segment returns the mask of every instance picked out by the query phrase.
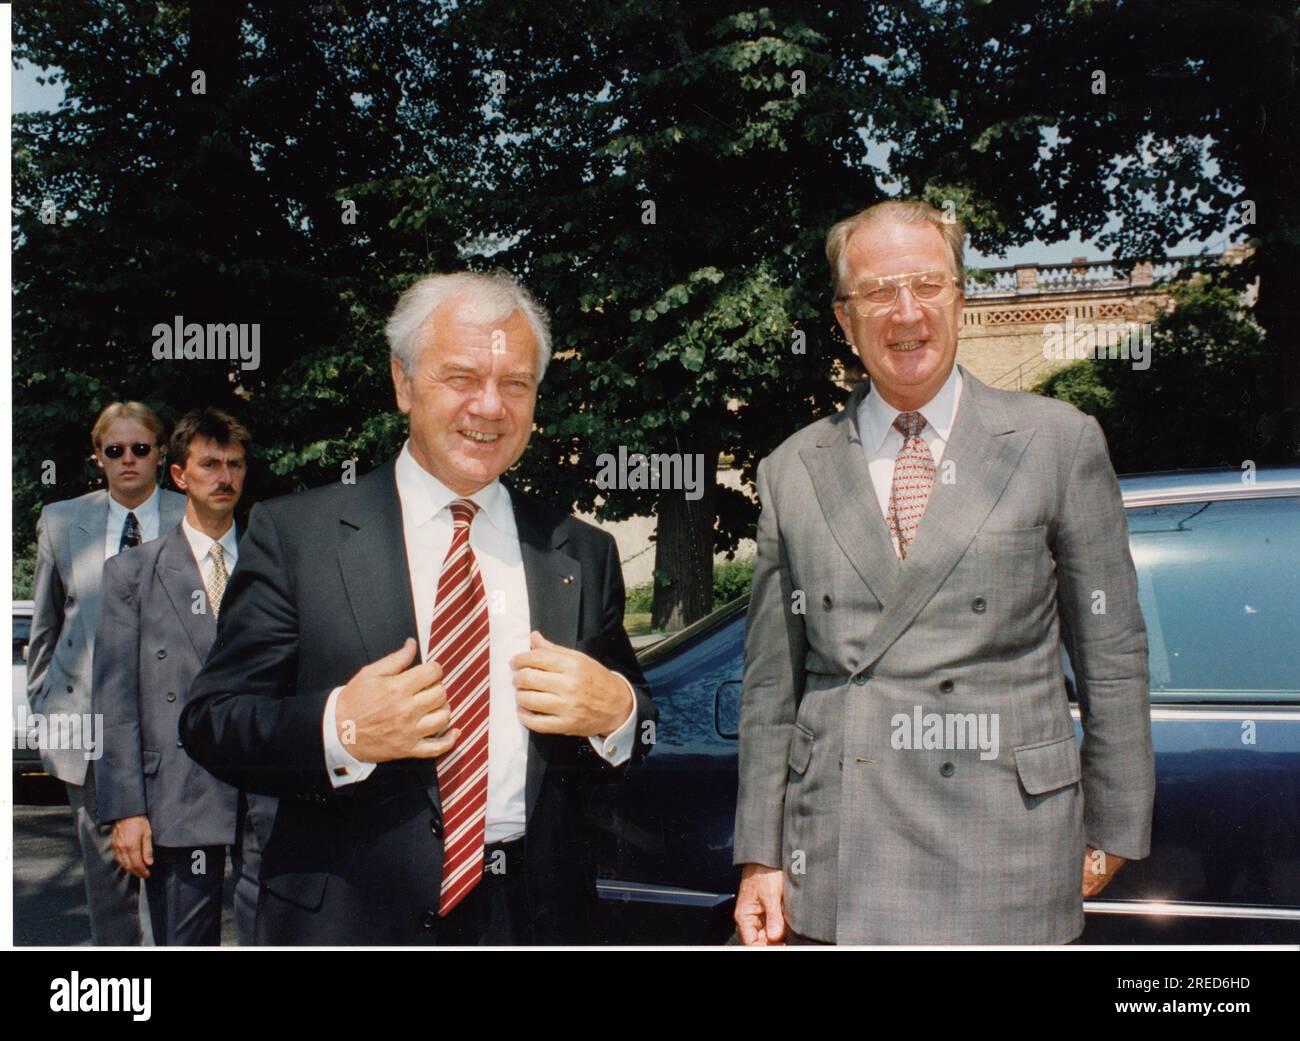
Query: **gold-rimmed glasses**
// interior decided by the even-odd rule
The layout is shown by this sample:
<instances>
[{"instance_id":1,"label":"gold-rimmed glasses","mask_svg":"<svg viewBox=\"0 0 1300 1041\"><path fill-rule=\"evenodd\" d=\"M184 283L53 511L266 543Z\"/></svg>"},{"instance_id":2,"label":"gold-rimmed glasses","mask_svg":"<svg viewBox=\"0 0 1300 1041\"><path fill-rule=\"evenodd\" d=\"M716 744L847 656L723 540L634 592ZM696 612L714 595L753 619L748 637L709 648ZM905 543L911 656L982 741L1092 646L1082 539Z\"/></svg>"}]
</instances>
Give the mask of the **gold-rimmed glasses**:
<instances>
[{"instance_id":1,"label":"gold-rimmed glasses","mask_svg":"<svg viewBox=\"0 0 1300 1041\"><path fill-rule=\"evenodd\" d=\"M929 308L939 308L951 303L957 293L956 281L950 271L931 270L863 280L856 292L841 295L837 298L861 318L877 317L890 311L895 305L902 287L906 286L918 305Z\"/></svg>"}]
</instances>

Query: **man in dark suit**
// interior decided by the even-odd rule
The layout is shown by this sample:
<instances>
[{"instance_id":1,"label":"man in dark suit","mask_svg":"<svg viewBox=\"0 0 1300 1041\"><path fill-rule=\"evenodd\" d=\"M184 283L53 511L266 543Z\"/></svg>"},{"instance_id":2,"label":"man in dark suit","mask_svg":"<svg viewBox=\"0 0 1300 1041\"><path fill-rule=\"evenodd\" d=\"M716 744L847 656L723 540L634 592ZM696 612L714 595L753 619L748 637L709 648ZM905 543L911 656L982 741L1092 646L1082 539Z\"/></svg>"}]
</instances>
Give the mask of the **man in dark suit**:
<instances>
[{"instance_id":1,"label":"man in dark suit","mask_svg":"<svg viewBox=\"0 0 1300 1041\"><path fill-rule=\"evenodd\" d=\"M37 557L33 587L34 610L28 656L27 693L32 710L55 722L94 724L91 712L92 665L105 561L125 549L149 542L179 524L186 504L182 495L158 488L158 471L166 452L162 421L152 409L140 402L115 402L103 409L90 434L97 464L103 470L107 486L74 499L51 503L43 510L37 524ZM139 881L121 869L114 857L108 828L97 825L94 774L88 765L103 747L90 747L88 726L71 727L60 740L61 727L52 725L40 753L46 772L64 782L81 846L92 942L102 946L137 946L145 939L139 912Z\"/></svg>"},{"instance_id":2,"label":"man in dark suit","mask_svg":"<svg viewBox=\"0 0 1300 1041\"><path fill-rule=\"evenodd\" d=\"M179 718L193 680L213 642L229 575L239 557L233 516L245 479L249 431L227 414L211 408L188 413L176 426L170 446L172 480L188 499L184 519L156 541L112 558L106 565L94 668L93 710L104 718L104 754L94 765L100 825L112 824L112 843L119 865L145 882L154 938L158 945L219 945L226 847L236 844L240 792L213 776L186 754L177 738Z\"/></svg>"},{"instance_id":3,"label":"man in dark suit","mask_svg":"<svg viewBox=\"0 0 1300 1041\"><path fill-rule=\"evenodd\" d=\"M546 316L524 288L505 275L458 274L424 277L401 297L387 327L398 406L410 417L410 439L394 460L361 478L255 507L216 642L180 723L182 738L194 757L229 782L280 798L263 838L257 928L258 942L281 944L503 944L580 942L588 938L595 896L593 863L582 811L592 786L618 777L616 769L647 750L655 711L622 624L624 592L616 545L609 535L502 485L498 478L519 459L531 434L537 389L550 354Z\"/></svg>"}]
</instances>

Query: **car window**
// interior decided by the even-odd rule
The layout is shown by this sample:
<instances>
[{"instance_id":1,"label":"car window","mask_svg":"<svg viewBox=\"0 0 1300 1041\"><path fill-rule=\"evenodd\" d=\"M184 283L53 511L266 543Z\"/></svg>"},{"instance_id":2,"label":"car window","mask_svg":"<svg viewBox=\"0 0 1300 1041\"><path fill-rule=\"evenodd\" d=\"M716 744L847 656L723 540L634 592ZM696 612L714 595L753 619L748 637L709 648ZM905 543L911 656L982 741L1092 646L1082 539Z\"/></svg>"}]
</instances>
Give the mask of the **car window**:
<instances>
[{"instance_id":1,"label":"car window","mask_svg":"<svg viewBox=\"0 0 1300 1041\"><path fill-rule=\"evenodd\" d=\"M692 642L646 668L645 672L659 710L656 743L680 746L715 744L723 740L715 725L715 703L720 695L724 700L724 723L734 727L734 704L738 699L738 684L733 684L719 693L722 685L742 676L745 617L740 615L702 634Z\"/></svg>"},{"instance_id":2,"label":"car window","mask_svg":"<svg viewBox=\"0 0 1300 1041\"><path fill-rule=\"evenodd\" d=\"M23 665L22 650L28 643L30 638L31 616L19 615L14 614L12 618L12 633L13 665Z\"/></svg>"},{"instance_id":3,"label":"car window","mask_svg":"<svg viewBox=\"0 0 1300 1041\"><path fill-rule=\"evenodd\" d=\"M1259 498L1131 508L1127 513L1131 546L1139 584L1139 600L1148 633L1152 695L1164 692L1199 692L1209 699L1232 699L1246 693L1283 697L1300 692L1300 498Z\"/></svg>"}]
</instances>

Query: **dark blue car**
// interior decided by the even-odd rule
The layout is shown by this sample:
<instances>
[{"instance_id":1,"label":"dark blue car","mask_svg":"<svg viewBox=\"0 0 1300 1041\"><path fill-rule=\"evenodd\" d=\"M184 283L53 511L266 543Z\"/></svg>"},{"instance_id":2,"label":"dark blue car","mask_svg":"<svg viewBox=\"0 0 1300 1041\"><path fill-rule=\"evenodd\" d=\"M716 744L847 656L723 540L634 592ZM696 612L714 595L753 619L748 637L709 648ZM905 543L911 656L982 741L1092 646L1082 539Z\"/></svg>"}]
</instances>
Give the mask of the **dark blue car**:
<instances>
[{"instance_id":1,"label":"dark blue car","mask_svg":"<svg viewBox=\"0 0 1300 1041\"><path fill-rule=\"evenodd\" d=\"M1099 899L1088 901L1084 943L1295 943L1300 941L1300 468L1194 471L1120 478L1150 646L1151 714L1158 778L1151 857L1125 865ZM734 931L731 919L738 872L731 862L737 780L736 741L746 610L743 597L640 655L660 711L654 754L621 785L594 799L587 811L602 833L598 869L606 938L615 943L725 943Z\"/></svg>"}]
</instances>

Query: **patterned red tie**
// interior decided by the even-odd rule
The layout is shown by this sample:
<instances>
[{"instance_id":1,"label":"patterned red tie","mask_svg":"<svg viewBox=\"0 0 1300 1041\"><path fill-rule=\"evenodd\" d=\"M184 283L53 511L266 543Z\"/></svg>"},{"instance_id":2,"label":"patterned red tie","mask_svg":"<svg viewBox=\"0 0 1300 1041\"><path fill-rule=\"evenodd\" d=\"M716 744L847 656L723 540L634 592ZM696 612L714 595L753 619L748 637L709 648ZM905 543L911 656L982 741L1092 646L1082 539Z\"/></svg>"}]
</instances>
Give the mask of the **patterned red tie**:
<instances>
[{"instance_id":1,"label":"patterned red tie","mask_svg":"<svg viewBox=\"0 0 1300 1041\"><path fill-rule=\"evenodd\" d=\"M441 570L428 645L428 658L440 662L450 710L450 726L461 730L454 748L436 761L443 819L444 849L439 914L445 917L480 881L483 873L488 763L489 678L490 672L488 607L482 579L469 540L470 525L479 507L471 501L459 499L450 503L453 521L452 541Z\"/></svg>"},{"instance_id":2,"label":"patterned red tie","mask_svg":"<svg viewBox=\"0 0 1300 1041\"><path fill-rule=\"evenodd\" d=\"M892 425L904 436L903 444L896 458L888 510L888 524L896 542L896 552L900 560L906 558L908 546L914 538L934 483L935 471L934 459L927 444L919 435L927 422L919 411L899 413Z\"/></svg>"}]
</instances>

